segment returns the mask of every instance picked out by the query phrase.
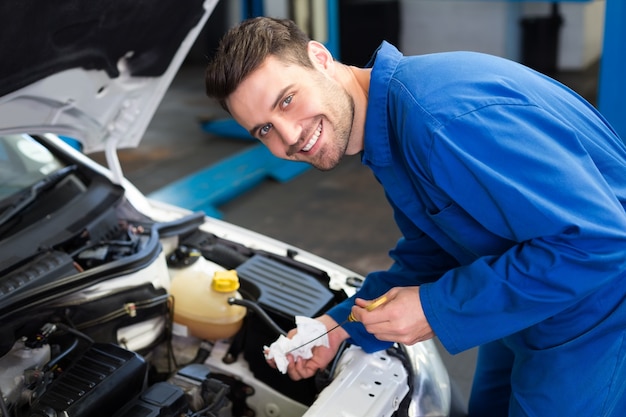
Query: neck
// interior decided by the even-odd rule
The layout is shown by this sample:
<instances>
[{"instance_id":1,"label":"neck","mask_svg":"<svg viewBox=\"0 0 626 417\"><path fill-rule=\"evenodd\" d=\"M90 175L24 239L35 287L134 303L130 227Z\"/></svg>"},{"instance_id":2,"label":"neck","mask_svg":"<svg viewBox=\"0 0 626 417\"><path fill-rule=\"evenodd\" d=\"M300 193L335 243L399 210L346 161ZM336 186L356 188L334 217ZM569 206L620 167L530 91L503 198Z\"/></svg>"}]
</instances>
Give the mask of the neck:
<instances>
[{"instance_id":1,"label":"neck","mask_svg":"<svg viewBox=\"0 0 626 417\"><path fill-rule=\"evenodd\" d=\"M343 75L344 79L343 83L348 93L352 98L354 102L354 118L349 146L346 151L346 155L353 155L362 151L364 147L364 132L368 98L369 86L371 73L371 69L365 69L352 66L344 66L341 68L345 71Z\"/></svg>"},{"instance_id":2,"label":"neck","mask_svg":"<svg viewBox=\"0 0 626 417\"><path fill-rule=\"evenodd\" d=\"M351 73L353 77L359 88L362 92L367 100L369 88L371 73L371 68L360 68L351 66L347 68Z\"/></svg>"}]
</instances>

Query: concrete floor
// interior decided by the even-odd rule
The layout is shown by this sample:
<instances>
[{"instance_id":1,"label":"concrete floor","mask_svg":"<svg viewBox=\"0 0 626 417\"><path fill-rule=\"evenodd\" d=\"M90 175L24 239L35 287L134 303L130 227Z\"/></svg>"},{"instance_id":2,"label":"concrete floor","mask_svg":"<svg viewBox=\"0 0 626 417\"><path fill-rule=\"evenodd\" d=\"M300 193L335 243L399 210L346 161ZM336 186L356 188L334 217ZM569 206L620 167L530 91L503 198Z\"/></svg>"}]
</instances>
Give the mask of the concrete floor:
<instances>
[{"instance_id":1,"label":"concrete floor","mask_svg":"<svg viewBox=\"0 0 626 417\"><path fill-rule=\"evenodd\" d=\"M368 169L361 166L358 157L349 157L333 171L324 173L311 169L284 183L268 180L247 192L218 207L224 220L276 238L336 262L362 274L387 267L391 264L386 254L400 236L381 188ZM180 70L151 123L139 148L120 152L121 163L126 176L146 194L254 145L248 141L214 136L201 129L201 121L225 117L224 112L206 97L203 90L203 68L189 64ZM476 359L476 349L452 356L439 345L442 356L452 378L457 382L463 397L468 398ZM596 86L596 67L587 72L560 74L556 76L593 102ZM102 154L93 154L94 159L102 160Z\"/></svg>"}]
</instances>

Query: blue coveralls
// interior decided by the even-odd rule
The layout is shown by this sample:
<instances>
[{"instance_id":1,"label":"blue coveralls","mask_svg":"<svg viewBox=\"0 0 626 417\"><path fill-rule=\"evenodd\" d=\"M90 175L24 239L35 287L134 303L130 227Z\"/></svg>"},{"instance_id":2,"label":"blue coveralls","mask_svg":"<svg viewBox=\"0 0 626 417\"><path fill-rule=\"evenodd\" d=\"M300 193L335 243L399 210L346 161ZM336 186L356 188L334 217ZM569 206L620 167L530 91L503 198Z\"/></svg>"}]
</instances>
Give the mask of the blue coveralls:
<instances>
[{"instance_id":1,"label":"blue coveralls","mask_svg":"<svg viewBox=\"0 0 626 417\"><path fill-rule=\"evenodd\" d=\"M373 57L363 160L383 186L403 236L389 254L395 262L389 270L370 273L356 296L371 300L395 286L419 285L425 317L445 348L452 354L481 345L470 405L472 416L626 416L626 303L626 147L604 118L588 103L563 85L514 62L480 53L458 52L405 57L392 46L384 42ZM376 339L357 322L346 325L352 341L370 352L390 346ZM339 323L347 317L354 300L350 298L328 312Z\"/></svg>"}]
</instances>

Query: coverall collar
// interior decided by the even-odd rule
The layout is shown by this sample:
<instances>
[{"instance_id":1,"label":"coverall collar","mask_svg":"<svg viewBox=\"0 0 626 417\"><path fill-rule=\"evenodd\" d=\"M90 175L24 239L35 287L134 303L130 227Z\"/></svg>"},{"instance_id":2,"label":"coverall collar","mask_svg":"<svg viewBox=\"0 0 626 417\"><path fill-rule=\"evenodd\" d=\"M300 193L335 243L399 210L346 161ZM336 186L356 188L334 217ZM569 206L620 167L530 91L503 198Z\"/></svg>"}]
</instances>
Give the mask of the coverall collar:
<instances>
[{"instance_id":1,"label":"coverall collar","mask_svg":"<svg viewBox=\"0 0 626 417\"><path fill-rule=\"evenodd\" d=\"M363 163L381 166L388 166L393 162L389 143L388 120L387 115L388 89L393 75L402 55L395 47L384 40L365 67L372 68L372 73L369 90L364 139L364 151L362 157Z\"/></svg>"}]
</instances>

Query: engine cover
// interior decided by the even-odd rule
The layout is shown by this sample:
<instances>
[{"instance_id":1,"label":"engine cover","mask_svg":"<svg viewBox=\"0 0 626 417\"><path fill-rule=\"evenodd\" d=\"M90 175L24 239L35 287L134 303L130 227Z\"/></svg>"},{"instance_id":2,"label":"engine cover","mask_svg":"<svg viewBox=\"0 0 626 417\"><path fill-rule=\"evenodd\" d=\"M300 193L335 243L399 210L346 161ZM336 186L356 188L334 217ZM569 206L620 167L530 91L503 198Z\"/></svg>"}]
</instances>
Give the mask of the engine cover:
<instances>
[{"instance_id":1,"label":"engine cover","mask_svg":"<svg viewBox=\"0 0 626 417\"><path fill-rule=\"evenodd\" d=\"M146 372L147 366L143 358L137 354L112 344L94 344L67 368L50 386L46 391L32 406L30 417L54 417L58 416L79 417L110 417L123 405L141 392Z\"/></svg>"}]
</instances>

